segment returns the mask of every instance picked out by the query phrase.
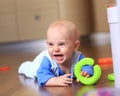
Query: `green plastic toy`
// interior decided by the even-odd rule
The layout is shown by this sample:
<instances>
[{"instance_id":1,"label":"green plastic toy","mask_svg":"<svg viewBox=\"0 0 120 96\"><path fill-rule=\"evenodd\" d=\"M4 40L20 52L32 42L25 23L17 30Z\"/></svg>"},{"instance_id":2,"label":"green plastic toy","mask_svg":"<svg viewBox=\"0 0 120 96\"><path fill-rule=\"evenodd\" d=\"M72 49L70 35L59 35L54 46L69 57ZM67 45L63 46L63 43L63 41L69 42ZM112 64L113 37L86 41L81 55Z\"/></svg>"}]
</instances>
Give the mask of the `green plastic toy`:
<instances>
[{"instance_id":1,"label":"green plastic toy","mask_svg":"<svg viewBox=\"0 0 120 96\"><path fill-rule=\"evenodd\" d=\"M114 75L115 74L111 73L109 74L108 75L108 80L110 81L114 81Z\"/></svg>"},{"instance_id":2,"label":"green plastic toy","mask_svg":"<svg viewBox=\"0 0 120 96\"><path fill-rule=\"evenodd\" d=\"M85 58L84 58L78 62L75 66L74 71L76 78L79 79L82 84L87 85L92 85L96 83L100 78L101 76L101 72L102 74L100 66L96 64L95 66L94 63L94 59L87 57ZM94 72L93 76L92 76L88 78L85 77L81 75L80 74L82 70L82 67L85 65L89 65L93 66L94 64L94 67L93 70L94 68Z\"/></svg>"}]
</instances>

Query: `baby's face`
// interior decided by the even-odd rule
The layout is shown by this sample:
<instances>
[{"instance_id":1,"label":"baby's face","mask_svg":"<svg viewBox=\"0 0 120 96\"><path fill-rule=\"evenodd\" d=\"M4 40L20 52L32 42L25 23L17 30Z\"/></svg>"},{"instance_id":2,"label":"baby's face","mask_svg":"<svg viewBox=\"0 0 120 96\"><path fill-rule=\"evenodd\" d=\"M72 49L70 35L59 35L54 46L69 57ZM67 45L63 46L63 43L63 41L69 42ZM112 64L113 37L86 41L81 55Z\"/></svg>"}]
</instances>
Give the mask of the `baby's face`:
<instances>
[{"instance_id":1,"label":"baby's face","mask_svg":"<svg viewBox=\"0 0 120 96\"><path fill-rule=\"evenodd\" d=\"M59 64L63 64L71 61L72 56L74 51L74 41L70 32L68 32L68 30L64 27L57 26L49 30L47 34L47 38L48 50L51 57Z\"/></svg>"}]
</instances>

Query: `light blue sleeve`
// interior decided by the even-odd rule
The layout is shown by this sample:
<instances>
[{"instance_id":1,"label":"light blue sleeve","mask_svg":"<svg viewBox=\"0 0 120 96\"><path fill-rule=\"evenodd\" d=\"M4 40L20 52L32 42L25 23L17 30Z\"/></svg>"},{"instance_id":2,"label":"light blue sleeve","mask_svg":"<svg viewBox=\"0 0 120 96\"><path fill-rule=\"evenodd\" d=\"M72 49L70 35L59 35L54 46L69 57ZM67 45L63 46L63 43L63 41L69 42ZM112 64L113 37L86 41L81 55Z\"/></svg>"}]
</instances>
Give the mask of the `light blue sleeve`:
<instances>
[{"instance_id":1,"label":"light blue sleeve","mask_svg":"<svg viewBox=\"0 0 120 96\"><path fill-rule=\"evenodd\" d=\"M44 56L39 68L37 72L37 77L38 85L41 86L45 86L45 84L50 78L55 77L51 70L51 63L48 58Z\"/></svg>"}]
</instances>

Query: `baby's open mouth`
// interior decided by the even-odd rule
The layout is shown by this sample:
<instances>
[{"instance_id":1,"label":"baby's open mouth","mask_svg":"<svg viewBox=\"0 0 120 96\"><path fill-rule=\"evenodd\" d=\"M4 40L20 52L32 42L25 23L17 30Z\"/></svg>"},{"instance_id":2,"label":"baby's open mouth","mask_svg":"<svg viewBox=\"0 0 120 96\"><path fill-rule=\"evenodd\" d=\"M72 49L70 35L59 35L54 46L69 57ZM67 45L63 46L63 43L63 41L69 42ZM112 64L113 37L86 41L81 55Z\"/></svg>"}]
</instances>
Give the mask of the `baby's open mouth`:
<instances>
[{"instance_id":1,"label":"baby's open mouth","mask_svg":"<svg viewBox=\"0 0 120 96\"><path fill-rule=\"evenodd\" d=\"M63 55L61 54L55 54L54 57L57 61L59 61L63 60Z\"/></svg>"}]
</instances>

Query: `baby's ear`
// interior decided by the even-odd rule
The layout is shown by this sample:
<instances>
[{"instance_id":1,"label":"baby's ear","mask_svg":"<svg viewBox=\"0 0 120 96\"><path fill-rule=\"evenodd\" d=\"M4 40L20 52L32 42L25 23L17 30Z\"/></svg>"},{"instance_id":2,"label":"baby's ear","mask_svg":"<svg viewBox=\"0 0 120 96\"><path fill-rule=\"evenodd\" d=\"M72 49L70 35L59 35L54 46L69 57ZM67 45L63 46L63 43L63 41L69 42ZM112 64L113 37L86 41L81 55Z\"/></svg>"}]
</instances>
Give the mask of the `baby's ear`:
<instances>
[{"instance_id":1,"label":"baby's ear","mask_svg":"<svg viewBox=\"0 0 120 96\"><path fill-rule=\"evenodd\" d=\"M80 41L78 40L76 41L75 42L75 50L78 50L80 45Z\"/></svg>"}]
</instances>

